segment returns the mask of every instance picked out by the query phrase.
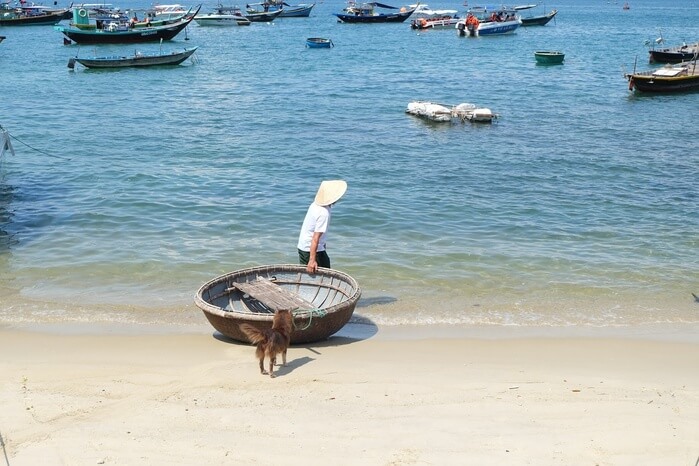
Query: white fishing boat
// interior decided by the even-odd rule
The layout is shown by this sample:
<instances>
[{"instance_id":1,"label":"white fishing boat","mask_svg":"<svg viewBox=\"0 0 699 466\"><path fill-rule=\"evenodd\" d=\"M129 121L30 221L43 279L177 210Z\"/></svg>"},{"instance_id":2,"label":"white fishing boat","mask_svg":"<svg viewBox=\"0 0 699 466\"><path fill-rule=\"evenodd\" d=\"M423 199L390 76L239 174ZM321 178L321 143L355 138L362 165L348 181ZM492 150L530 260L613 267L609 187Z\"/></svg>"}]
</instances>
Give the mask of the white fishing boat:
<instances>
[{"instance_id":1,"label":"white fishing boat","mask_svg":"<svg viewBox=\"0 0 699 466\"><path fill-rule=\"evenodd\" d=\"M425 101L414 101L409 103L406 109L406 113L431 121L438 122L450 122L454 120L458 120L462 122L485 123L491 123L499 116L487 108L482 108L470 103L463 103L456 105L441 104Z\"/></svg>"},{"instance_id":2,"label":"white fishing boat","mask_svg":"<svg viewBox=\"0 0 699 466\"><path fill-rule=\"evenodd\" d=\"M453 17L457 15L457 10L451 9L444 9L434 10L430 8L427 4L416 4L414 5L410 5L410 8L414 8L413 14L410 16L413 18L432 18L448 16Z\"/></svg>"}]
</instances>

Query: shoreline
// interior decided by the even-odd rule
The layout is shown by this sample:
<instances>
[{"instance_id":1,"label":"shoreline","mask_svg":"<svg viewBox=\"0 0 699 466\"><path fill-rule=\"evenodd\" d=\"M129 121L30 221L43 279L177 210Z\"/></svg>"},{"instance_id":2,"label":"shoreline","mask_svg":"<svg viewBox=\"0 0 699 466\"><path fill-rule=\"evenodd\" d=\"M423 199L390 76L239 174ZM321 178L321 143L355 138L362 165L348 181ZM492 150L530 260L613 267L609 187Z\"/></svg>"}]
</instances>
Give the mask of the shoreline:
<instances>
[{"instance_id":1,"label":"shoreline","mask_svg":"<svg viewBox=\"0 0 699 466\"><path fill-rule=\"evenodd\" d=\"M260 375L251 345L217 339L212 334L64 335L1 329L0 342L2 379L0 398L4 413L0 428L10 465L175 464L358 464L394 465L399 464L594 464L605 465L664 464L693 465L699 455L699 372L699 343L611 338L413 338L395 338L381 331L381 337L362 339L335 337L325 342L290 347L287 366L277 368L277 378Z\"/></svg>"},{"instance_id":2,"label":"shoreline","mask_svg":"<svg viewBox=\"0 0 699 466\"><path fill-rule=\"evenodd\" d=\"M457 324L453 325L445 324L417 325L413 324L397 325L378 325L360 316L358 321L350 321L327 341L334 339L347 339L355 341L374 339L407 341L426 339L442 340L449 339L503 340L522 339L620 339L696 343L699 332L699 323L666 323L606 326L532 326L487 324L477 325ZM201 323L190 323L186 325L155 323L121 323L107 322L89 323L85 322L51 323L33 322L8 324L0 322L0 334L7 332L14 332L63 336L107 336L111 335L130 336L207 335L216 337L217 332L203 317Z\"/></svg>"}]
</instances>

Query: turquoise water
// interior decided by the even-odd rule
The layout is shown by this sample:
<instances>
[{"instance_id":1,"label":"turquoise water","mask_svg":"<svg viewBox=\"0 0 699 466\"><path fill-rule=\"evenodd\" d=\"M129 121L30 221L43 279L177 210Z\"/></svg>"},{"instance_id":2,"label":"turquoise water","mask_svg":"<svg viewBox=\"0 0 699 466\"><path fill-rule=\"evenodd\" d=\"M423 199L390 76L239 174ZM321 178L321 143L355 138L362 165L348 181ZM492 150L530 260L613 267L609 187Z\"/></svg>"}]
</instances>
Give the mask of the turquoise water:
<instances>
[{"instance_id":1,"label":"turquoise water","mask_svg":"<svg viewBox=\"0 0 699 466\"><path fill-rule=\"evenodd\" d=\"M544 27L522 28L509 37L458 38L453 31L414 32L408 24L340 25L331 14L345 5L338 1L319 3L309 19L287 18L243 28L191 27L163 48L199 47L194 60L176 68L113 71L67 70L70 56L108 55L157 50L159 45L64 47L61 34L50 27L0 28L0 68L4 86L0 106L0 124L11 132L17 155L6 156L0 188L0 322L7 324L69 322L207 324L191 299L199 286L217 275L253 265L296 262L296 237L306 209L322 179L346 178L350 188L334 211L328 247L334 266L358 279L364 293L356 314L379 325L456 323L532 326L634 326L654 323L699 324L699 306L690 293L699 293L699 144L693 134L699 93L644 97L630 93L622 71L648 67L645 41L663 35L669 45L691 40L699 14L699 2L638 0L625 12L621 2L562 1L545 5L560 10L555 22ZM502 117L495 125L429 124L403 113L408 102L419 99L450 103L471 102L491 109ZM567 56L563 66L536 66L535 50L562 50ZM333 49L306 49L305 37L331 37ZM459 3L429 3L432 8L459 8ZM121 8L151 4L133 2Z\"/></svg>"}]
</instances>

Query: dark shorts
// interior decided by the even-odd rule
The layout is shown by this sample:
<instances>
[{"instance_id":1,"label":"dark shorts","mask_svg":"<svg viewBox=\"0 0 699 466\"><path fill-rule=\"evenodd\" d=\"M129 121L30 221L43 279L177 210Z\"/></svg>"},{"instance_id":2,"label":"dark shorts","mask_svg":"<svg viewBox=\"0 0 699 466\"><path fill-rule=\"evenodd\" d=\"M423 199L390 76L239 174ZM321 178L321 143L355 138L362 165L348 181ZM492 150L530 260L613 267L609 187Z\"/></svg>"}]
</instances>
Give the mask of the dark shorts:
<instances>
[{"instance_id":1,"label":"dark shorts","mask_svg":"<svg viewBox=\"0 0 699 466\"><path fill-rule=\"evenodd\" d=\"M319 267L330 268L330 260L328 255L326 251L318 251L316 254L316 260ZM298 249L299 259L299 263L302 265L307 265L310 259L310 252L299 250Z\"/></svg>"}]
</instances>

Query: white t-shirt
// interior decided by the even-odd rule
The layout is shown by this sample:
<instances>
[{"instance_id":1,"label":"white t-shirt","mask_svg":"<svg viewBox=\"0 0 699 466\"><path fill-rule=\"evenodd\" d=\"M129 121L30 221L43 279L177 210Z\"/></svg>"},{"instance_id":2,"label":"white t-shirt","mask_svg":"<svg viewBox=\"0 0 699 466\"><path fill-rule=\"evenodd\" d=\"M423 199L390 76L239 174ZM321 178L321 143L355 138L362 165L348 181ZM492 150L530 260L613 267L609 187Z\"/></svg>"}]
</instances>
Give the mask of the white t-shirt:
<instances>
[{"instance_id":1,"label":"white t-shirt","mask_svg":"<svg viewBox=\"0 0 699 466\"><path fill-rule=\"evenodd\" d=\"M326 235L330 220L331 214L330 206L318 206L314 201L309 207L306 215L304 219L300 233L297 248L303 251L310 252L311 243L314 233L318 232L322 233L318 243L317 251L324 251L326 247Z\"/></svg>"}]
</instances>

